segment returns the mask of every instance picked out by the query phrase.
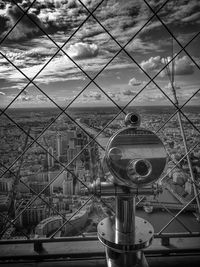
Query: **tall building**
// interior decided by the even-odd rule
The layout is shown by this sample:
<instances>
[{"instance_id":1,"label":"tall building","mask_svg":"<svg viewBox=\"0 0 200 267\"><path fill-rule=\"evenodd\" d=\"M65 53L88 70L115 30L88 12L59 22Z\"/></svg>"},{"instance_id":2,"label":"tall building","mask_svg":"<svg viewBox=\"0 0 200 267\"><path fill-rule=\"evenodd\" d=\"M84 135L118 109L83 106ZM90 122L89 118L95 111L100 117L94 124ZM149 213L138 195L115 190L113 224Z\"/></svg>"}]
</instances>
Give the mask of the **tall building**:
<instances>
[{"instance_id":1,"label":"tall building","mask_svg":"<svg viewBox=\"0 0 200 267\"><path fill-rule=\"evenodd\" d=\"M62 185L64 180L67 175L67 171L60 172L62 171L60 170L56 170L58 171L49 171L48 174L48 178L49 182L50 182L55 179L55 180L50 186L50 193L52 194L56 188L62 188Z\"/></svg>"},{"instance_id":2,"label":"tall building","mask_svg":"<svg viewBox=\"0 0 200 267\"><path fill-rule=\"evenodd\" d=\"M193 195L194 194L193 187L191 182L192 181L188 179L185 184L185 190L189 195Z\"/></svg>"},{"instance_id":3,"label":"tall building","mask_svg":"<svg viewBox=\"0 0 200 267\"><path fill-rule=\"evenodd\" d=\"M67 133L68 140L73 139L71 138L75 138L76 132L73 130L68 130Z\"/></svg>"},{"instance_id":4,"label":"tall building","mask_svg":"<svg viewBox=\"0 0 200 267\"><path fill-rule=\"evenodd\" d=\"M37 173L33 175L32 175L30 180L37 181L48 181L48 171L44 171L43 173L42 171Z\"/></svg>"},{"instance_id":5,"label":"tall building","mask_svg":"<svg viewBox=\"0 0 200 267\"><path fill-rule=\"evenodd\" d=\"M61 151L62 147L61 148L62 142L61 144L62 138L60 131L57 135L56 142L56 147L57 157L58 161L61 155Z\"/></svg>"},{"instance_id":6,"label":"tall building","mask_svg":"<svg viewBox=\"0 0 200 267\"><path fill-rule=\"evenodd\" d=\"M46 181L47 182L39 181L41 182L35 181L33 181L29 183L29 187L35 192L38 194L39 193L47 186L48 182ZM48 189L47 187L43 193L44 194L49 196L50 194L50 187L48 187Z\"/></svg>"},{"instance_id":7,"label":"tall building","mask_svg":"<svg viewBox=\"0 0 200 267\"><path fill-rule=\"evenodd\" d=\"M76 149L72 148L69 148L67 152L67 157L69 163L76 155Z\"/></svg>"},{"instance_id":8,"label":"tall building","mask_svg":"<svg viewBox=\"0 0 200 267\"><path fill-rule=\"evenodd\" d=\"M29 181L28 177L24 176L26 177L21 177L20 181L17 186L17 192L21 192L19 193L24 194L30 193L30 190L28 186L29 186Z\"/></svg>"},{"instance_id":9,"label":"tall building","mask_svg":"<svg viewBox=\"0 0 200 267\"><path fill-rule=\"evenodd\" d=\"M70 139L69 140L69 149L74 149L75 147L75 140L76 139L72 138Z\"/></svg>"},{"instance_id":10,"label":"tall building","mask_svg":"<svg viewBox=\"0 0 200 267\"><path fill-rule=\"evenodd\" d=\"M12 190L13 180L8 178L1 178L0 181L0 192L4 192L6 193L11 191Z\"/></svg>"},{"instance_id":11,"label":"tall building","mask_svg":"<svg viewBox=\"0 0 200 267\"><path fill-rule=\"evenodd\" d=\"M8 195L0 195L0 211L1 213L8 210L8 209L10 205L10 201L11 203L10 198Z\"/></svg>"},{"instance_id":12,"label":"tall building","mask_svg":"<svg viewBox=\"0 0 200 267\"><path fill-rule=\"evenodd\" d=\"M79 195L81 190L81 184L79 180L76 181L75 190L75 195Z\"/></svg>"},{"instance_id":13,"label":"tall building","mask_svg":"<svg viewBox=\"0 0 200 267\"><path fill-rule=\"evenodd\" d=\"M62 133L61 148L61 155L66 155L67 153L67 152L69 145L69 141L70 137L69 139L68 131L63 131Z\"/></svg>"},{"instance_id":14,"label":"tall building","mask_svg":"<svg viewBox=\"0 0 200 267\"><path fill-rule=\"evenodd\" d=\"M80 165L77 164L76 167L76 174L78 178L82 181L86 180L85 179L85 174L86 172L84 166Z\"/></svg>"},{"instance_id":15,"label":"tall building","mask_svg":"<svg viewBox=\"0 0 200 267\"><path fill-rule=\"evenodd\" d=\"M65 178L62 185L63 187L63 194L67 196L72 196L73 194L73 178L71 173L69 173Z\"/></svg>"},{"instance_id":16,"label":"tall building","mask_svg":"<svg viewBox=\"0 0 200 267\"><path fill-rule=\"evenodd\" d=\"M52 147L49 147L48 150L47 158L48 164L48 169L52 168L54 165L54 156L53 158L54 152Z\"/></svg>"},{"instance_id":17,"label":"tall building","mask_svg":"<svg viewBox=\"0 0 200 267\"><path fill-rule=\"evenodd\" d=\"M21 212L24 208L29 200L30 199L26 199L17 211L16 217L19 213L20 215L17 221L17 225L21 227L24 227L33 225L38 224L41 220L45 219L48 215L47 213L47 209L46 205L40 204L38 206L38 204L34 202L31 206L27 207L25 211L22 214Z\"/></svg>"},{"instance_id":18,"label":"tall building","mask_svg":"<svg viewBox=\"0 0 200 267\"><path fill-rule=\"evenodd\" d=\"M67 157L68 149L75 149L76 144L75 143L75 131L69 131L69 130L65 132L59 132L57 135L56 141L56 145L57 159L60 160L65 159L66 155Z\"/></svg>"}]
</instances>

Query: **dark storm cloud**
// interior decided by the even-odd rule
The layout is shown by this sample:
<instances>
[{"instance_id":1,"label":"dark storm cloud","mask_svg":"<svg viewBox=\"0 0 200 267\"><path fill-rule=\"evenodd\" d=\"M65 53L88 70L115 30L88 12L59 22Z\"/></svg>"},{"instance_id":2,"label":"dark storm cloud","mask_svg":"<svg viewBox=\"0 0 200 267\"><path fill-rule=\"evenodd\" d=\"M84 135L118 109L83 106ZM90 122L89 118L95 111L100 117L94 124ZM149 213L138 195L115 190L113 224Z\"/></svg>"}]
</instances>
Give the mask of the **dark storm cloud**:
<instances>
[{"instance_id":1,"label":"dark storm cloud","mask_svg":"<svg viewBox=\"0 0 200 267\"><path fill-rule=\"evenodd\" d=\"M94 13L106 27L114 36L119 38L122 42L129 39L130 35L134 34L137 30L153 13L145 3L143 0L128 0L124 1L114 0L105 0L98 9L98 12ZM46 32L52 34L57 32L59 30L65 30L67 33L73 31L87 15L88 13L78 0L37 0L30 10L31 18L35 20L40 25L42 24ZM166 23L181 22L187 24L200 20L200 2L196 0L176 1L170 0L159 13L161 17ZM38 28L26 17L13 32L10 36L10 38L15 40L42 34ZM21 11L12 6L11 11L8 11L7 18L10 23L6 23L6 16L0 21L1 33L5 26L12 26L16 19L21 15ZM0 5L7 5L16 2L24 9L28 8L33 1L26 0L12 1L5 0L7 1L0 1ZM152 21L144 28L143 33L145 36L148 30L148 35L160 27L159 23ZM92 24L90 30L82 33L81 40L87 37L94 37L104 31L100 28L96 31L92 31ZM163 2L161 1L152 0L148 2L154 10L158 9ZM96 6L99 1L83 0L81 1L89 8ZM177 6L174 2L178 3ZM24 26L24 32L22 29ZM140 36L143 36L141 32Z\"/></svg>"},{"instance_id":2,"label":"dark storm cloud","mask_svg":"<svg viewBox=\"0 0 200 267\"><path fill-rule=\"evenodd\" d=\"M29 40L36 37L45 34L38 28L40 27L48 33L55 33L61 29L68 29L71 24L71 19L66 14L66 5L67 1L65 0L58 1L54 0L43 1L37 0L32 6L28 12L28 16L24 15L23 17L17 25L12 31L7 38L8 42L14 41ZM30 4L34 1L24 0L22 1L10 1L0 2L1 7L2 5L2 10L0 14L0 37L4 37L8 30L12 28L18 20L22 17L23 13L21 9L25 10L30 7ZM78 9L71 12L74 14L74 18L78 17L79 10ZM73 22L76 23L76 21Z\"/></svg>"},{"instance_id":3,"label":"dark storm cloud","mask_svg":"<svg viewBox=\"0 0 200 267\"><path fill-rule=\"evenodd\" d=\"M0 33L4 31L6 29L7 25L7 24L9 20L7 17L0 16Z\"/></svg>"},{"instance_id":4,"label":"dark storm cloud","mask_svg":"<svg viewBox=\"0 0 200 267\"><path fill-rule=\"evenodd\" d=\"M24 39L28 37L38 35L40 32L39 28L32 22L34 21L40 26L42 25L41 21L39 19L35 14L31 13L29 13L29 18L28 16L24 16L17 25L12 31L9 35L8 38L11 40L17 40ZM15 6L9 6L6 13L8 19L7 26L8 28L13 27L18 20L22 15L23 13L20 9L19 7Z\"/></svg>"},{"instance_id":5,"label":"dark storm cloud","mask_svg":"<svg viewBox=\"0 0 200 267\"><path fill-rule=\"evenodd\" d=\"M192 20L198 20L199 18L199 16L195 15L197 11L197 14L200 10L200 4L199 0L186 0L188 1L183 1L183 3L182 3L176 7L174 7L174 12L170 14L169 12L168 16L169 14L169 21L170 19L171 18L175 20L180 20L180 22L190 22L191 15L194 16ZM178 5L178 3L181 1L176 1Z\"/></svg>"},{"instance_id":6,"label":"dark storm cloud","mask_svg":"<svg viewBox=\"0 0 200 267\"><path fill-rule=\"evenodd\" d=\"M2 5L5 6L7 4L20 3L24 2L22 1L24 0L0 0L0 8ZM28 1L29 0L25 1L28 2Z\"/></svg>"}]
</instances>

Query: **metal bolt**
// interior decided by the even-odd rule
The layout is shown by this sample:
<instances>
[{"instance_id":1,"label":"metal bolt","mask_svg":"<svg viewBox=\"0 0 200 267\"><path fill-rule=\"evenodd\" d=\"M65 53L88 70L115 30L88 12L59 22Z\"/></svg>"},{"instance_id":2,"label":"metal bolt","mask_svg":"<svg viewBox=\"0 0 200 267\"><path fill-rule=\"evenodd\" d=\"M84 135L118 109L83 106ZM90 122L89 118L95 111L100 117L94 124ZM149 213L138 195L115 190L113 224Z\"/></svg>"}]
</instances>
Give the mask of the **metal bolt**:
<instances>
[{"instance_id":1,"label":"metal bolt","mask_svg":"<svg viewBox=\"0 0 200 267\"><path fill-rule=\"evenodd\" d=\"M142 241L142 239L139 239L140 244Z\"/></svg>"},{"instance_id":2,"label":"metal bolt","mask_svg":"<svg viewBox=\"0 0 200 267\"><path fill-rule=\"evenodd\" d=\"M148 221L144 221L145 225L147 222Z\"/></svg>"},{"instance_id":3,"label":"metal bolt","mask_svg":"<svg viewBox=\"0 0 200 267\"><path fill-rule=\"evenodd\" d=\"M106 234L103 232L102 235L103 236Z\"/></svg>"},{"instance_id":4,"label":"metal bolt","mask_svg":"<svg viewBox=\"0 0 200 267\"><path fill-rule=\"evenodd\" d=\"M149 234L152 234L152 231L150 229Z\"/></svg>"},{"instance_id":5,"label":"metal bolt","mask_svg":"<svg viewBox=\"0 0 200 267\"><path fill-rule=\"evenodd\" d=\"M101 225L103 225L103 222L101 222Z\"/></svg>"}]
</instances>

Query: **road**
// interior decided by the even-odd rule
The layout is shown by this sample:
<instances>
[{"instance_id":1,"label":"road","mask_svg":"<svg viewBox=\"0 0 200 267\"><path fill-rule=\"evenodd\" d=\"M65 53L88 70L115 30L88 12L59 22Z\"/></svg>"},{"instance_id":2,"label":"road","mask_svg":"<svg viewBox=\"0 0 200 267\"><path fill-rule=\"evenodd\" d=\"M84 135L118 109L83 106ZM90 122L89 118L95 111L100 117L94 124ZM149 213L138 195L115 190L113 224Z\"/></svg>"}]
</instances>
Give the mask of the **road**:
<instances>
[{"instance_id":1,"label":"road","mask_svg":"<svg viewBox=\"0 0 200 267\"><path fill-rule=\"evenodd\" d=\"M95 136L98 134L98 131L95 129L85 124L80 122L80 119L78 119L76 120L79 125L89 134ZM97 142L104 148L106 148L109 138L110 137L106 137L104 133L101 133L96 139ZM105 154L104 150L99 146L99 149L100 159L104 159L103 158Z\"/></svg>"}]
</instances>

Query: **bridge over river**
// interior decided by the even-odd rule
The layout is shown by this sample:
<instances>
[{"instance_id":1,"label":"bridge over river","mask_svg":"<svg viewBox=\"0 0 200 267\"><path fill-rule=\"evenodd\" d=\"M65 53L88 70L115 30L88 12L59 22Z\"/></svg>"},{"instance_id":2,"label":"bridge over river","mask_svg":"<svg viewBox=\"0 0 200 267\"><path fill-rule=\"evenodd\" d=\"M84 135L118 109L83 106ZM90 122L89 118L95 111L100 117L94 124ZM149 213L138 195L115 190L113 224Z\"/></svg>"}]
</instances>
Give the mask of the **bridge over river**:
<instances>
[{"instance_id":1,"label":"bridge over river","mask_svg":"<svg viewBox=\"0 0 200 267\"><path fill-rule=\"evenodd\" d=\"M163 202L153 201L151 200L150 204L153 208L155 211L155 209L159 210L162 209L162 211L165 207L170 210L178 211L182 209L183 208L183 204L177 203ZM190 211L195 212L196 210L196 205L194 204L192 204L188 206L185 209L185 211ZM139 207L143 207L145 204L146 203L142 201L136 206Z\"/></svg>"}]
</instances>

